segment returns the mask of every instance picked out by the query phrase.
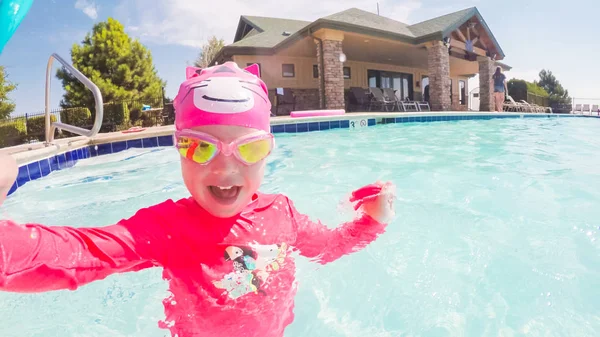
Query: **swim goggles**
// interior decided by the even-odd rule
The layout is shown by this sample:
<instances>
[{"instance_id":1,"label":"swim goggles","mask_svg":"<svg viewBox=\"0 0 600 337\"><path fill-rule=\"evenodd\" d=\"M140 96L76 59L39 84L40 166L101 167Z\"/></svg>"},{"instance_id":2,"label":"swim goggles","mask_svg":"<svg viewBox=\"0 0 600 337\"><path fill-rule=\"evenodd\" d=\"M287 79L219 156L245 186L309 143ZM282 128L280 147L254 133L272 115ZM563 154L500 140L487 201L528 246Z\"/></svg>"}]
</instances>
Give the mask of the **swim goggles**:
<instances>
[{"instance_id":1,"label":"swim goggles","mask_svg":"<svg viewBox=\"0 0 600 337\"><path fill-rule=\"evenodd\" d=\"M233 154L238 160L247 165L252 165L266 158L271 152L274 147L275 143L273 135L269 133L260 132L241 137L230 143L225 143L218 139L208 134L202 132L190 130L175 131L174 139L174 143L180 155L197 163L202 165L206 165L220 153L229 156Z\"/></svg>"}]
</instances>

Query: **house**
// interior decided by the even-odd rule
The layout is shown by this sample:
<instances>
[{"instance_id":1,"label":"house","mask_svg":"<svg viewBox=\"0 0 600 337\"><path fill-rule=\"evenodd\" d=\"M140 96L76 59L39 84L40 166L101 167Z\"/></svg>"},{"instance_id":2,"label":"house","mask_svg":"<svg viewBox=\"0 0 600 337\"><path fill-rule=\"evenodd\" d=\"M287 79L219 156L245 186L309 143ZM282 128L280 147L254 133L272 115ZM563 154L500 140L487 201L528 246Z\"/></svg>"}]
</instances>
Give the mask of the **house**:
<instances>
[{"instance_id":1,"label":"house","mask_svg":"<svg viewBox=\"0 0 600 337\"><path fill-rule=\"evenodd\" d=\"M326 108L337 109L346 107L345 91L352 87L366 88L370 87L395 88L398 98L421 101L427 98L433 111L464 111L469 109L469 96L468 79L479 73L480 100L479 111L493 111L491 76L497 65L509 70L508 66L498 62L506 56L476 7L474 7L410 25L369 12L353 8L311 22L277 18L249 16L241 16L233 43L224 47L217 55L211 64L235 61L241 68L254 63L260 64L261 76L271 90L269 97L274 100L276 87L292 92L295 97L295 110ZM480 90L486 87L490 90Z\"/></svg>"}]
</instances>

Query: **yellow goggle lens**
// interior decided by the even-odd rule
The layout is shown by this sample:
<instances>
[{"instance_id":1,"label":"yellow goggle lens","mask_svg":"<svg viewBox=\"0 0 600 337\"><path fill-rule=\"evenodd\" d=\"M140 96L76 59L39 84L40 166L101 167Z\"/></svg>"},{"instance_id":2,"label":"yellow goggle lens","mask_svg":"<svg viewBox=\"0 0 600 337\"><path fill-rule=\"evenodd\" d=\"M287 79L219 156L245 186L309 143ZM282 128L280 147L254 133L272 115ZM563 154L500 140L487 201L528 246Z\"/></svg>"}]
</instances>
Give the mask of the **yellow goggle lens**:
<instances>
[{"instance_id":1,"label":"yellow goggle lens","mask_svg":"<svg viewBox=\"0 0 600 337\"><path fill-rule=\"evenodd\" d=\"M217 145L207 142L198 140L194 140L186 137L180 137L178 144L180 155L196 162L202 164L207 162L213 157L217 150Z\"/></svg>"},{"instance_id":2,"label":"yellow goggle lens","mask_svg":"<svg viewBox=\"0 0 600 337\"><path fill-rule=\"evenodd\" d=\"M271 149L271 141L267 139L263 139L261 140L257 140L249 143L243 144L238 146L239 156L245 161L249 163L255 163L263 159L267 156Z\"/></svg>"}]
</instances>

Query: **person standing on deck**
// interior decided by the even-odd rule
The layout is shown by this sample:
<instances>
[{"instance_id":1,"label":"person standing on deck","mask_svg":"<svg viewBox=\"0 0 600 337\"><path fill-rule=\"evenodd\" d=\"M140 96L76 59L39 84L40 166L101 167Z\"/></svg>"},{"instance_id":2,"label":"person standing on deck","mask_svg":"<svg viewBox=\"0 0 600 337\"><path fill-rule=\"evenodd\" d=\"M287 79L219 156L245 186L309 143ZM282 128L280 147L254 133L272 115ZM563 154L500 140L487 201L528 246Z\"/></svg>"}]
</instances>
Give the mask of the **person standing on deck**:
<instances>
[{"instance_id":1,"label":"person standing on deck","mask_svg":"<svg viewBox=\"0 0 600 337\"><path fill-rule=\"evenodd\" d=\"M492 78L492 83L494 87L494 92L495 112L503 112L503 106L508 90L507 91L506 76L502 72L500 67L498 66Z\"/></svg>"}]
</instances>

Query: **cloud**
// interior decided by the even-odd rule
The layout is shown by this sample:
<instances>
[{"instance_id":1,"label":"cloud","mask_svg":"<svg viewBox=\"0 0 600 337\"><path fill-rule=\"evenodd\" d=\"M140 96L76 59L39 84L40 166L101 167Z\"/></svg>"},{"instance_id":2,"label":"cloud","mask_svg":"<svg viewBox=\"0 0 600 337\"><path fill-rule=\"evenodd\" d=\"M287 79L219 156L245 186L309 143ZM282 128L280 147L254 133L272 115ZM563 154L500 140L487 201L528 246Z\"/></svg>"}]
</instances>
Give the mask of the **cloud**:
<instances>
[{"instance_id":1,"label":"cloud","mask_svg":"<svg viewBox=\"0 0 600 337\"><path fill-rule=\"evenodd\" d=\"M98 16L98 7L94 1L92 0L77 0L75 4L75 8L80 10L89 17L94 20L96 20Z\"/></svg>"},{"instance_id":2,"label":"cloud","mask_svg":"<svg viewBox=\"0 0 600 337\"><path fill-rule=\"evenodd\" d=\"M283 2L279 0L266 0L249 2L242 0L227 0L213 1L210 6L200 5L197 1L181 0L155 0L150 7L147 0L122 0L115 10L116 17L127 18L123 21L128 30L138 36L144 41L165 44L174 44L192 47L200 47L213 35L225 39L226 43L232 43L240 15L266 16L310 21L354 7L376 13L377 9L375 1L366 5L364 0L347 0L343 2L335 0L290 0ZM413 12L421 7L421 0L380 0L380 14L399 21L410 23L410 18Z\"/></svg>"}]
</instances>

